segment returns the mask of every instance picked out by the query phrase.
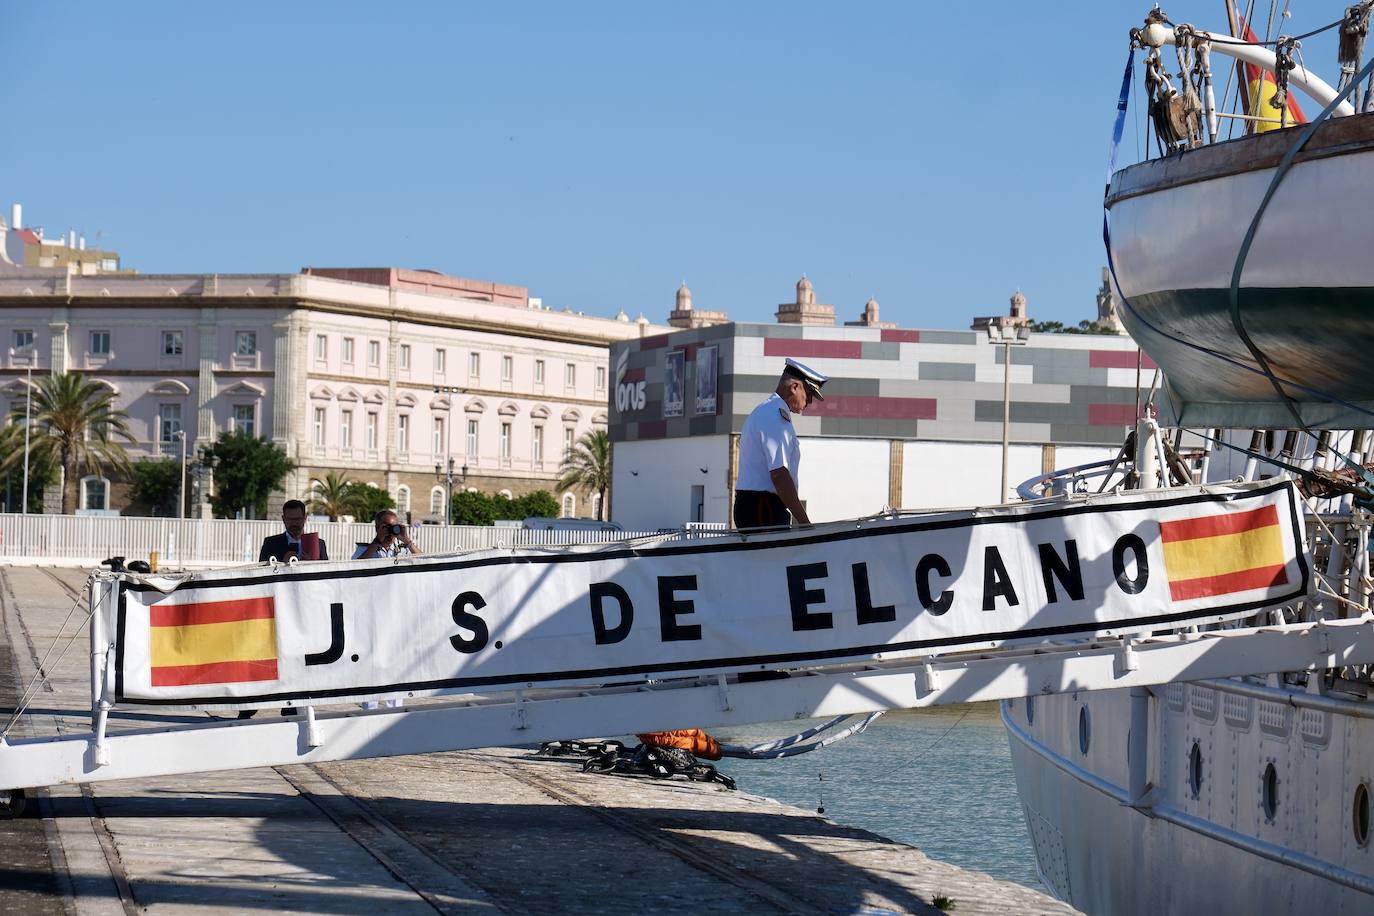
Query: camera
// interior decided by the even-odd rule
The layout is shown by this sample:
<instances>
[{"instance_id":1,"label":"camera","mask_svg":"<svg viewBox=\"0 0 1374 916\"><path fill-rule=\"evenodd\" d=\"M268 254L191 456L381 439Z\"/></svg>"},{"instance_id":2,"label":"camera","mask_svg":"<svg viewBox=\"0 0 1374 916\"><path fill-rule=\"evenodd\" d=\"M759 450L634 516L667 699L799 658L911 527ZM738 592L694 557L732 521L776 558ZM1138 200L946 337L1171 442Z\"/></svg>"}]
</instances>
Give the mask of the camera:
<instances>
[{"instance_id":1,"label":"camera","mask_svg":"<svg viewBox=\"0 0 1374 916\"><path fill-rule=\"evenodd\" d=\"M383 531L388 532L394 536L399 536L405 530L404 526L398 523L383 526Z\"/></svg>"}]
</instances>

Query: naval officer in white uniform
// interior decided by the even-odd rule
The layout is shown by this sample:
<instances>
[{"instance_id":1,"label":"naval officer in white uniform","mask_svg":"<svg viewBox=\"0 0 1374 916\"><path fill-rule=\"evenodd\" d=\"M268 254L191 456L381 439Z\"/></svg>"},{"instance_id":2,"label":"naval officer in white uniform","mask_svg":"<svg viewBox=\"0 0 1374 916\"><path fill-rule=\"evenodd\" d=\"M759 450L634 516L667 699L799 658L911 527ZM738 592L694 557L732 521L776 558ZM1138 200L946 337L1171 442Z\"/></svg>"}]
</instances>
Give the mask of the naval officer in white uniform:
<instances>
[{"instance_id":1,"label":"naval officer in white uniform","mask_svg":"<svg viewBox=\"0 0 1374 916\"><path fill-rule=\"evenodd\" d=\"M798 494L800 455L799 444L791 416L801 413L815 400L822 400L821 389L828 377L789 357L774 393L751 412L742 428L733 517L736 529L784 527L792 523L811 524Z\"/></svg>"}]
</instances>

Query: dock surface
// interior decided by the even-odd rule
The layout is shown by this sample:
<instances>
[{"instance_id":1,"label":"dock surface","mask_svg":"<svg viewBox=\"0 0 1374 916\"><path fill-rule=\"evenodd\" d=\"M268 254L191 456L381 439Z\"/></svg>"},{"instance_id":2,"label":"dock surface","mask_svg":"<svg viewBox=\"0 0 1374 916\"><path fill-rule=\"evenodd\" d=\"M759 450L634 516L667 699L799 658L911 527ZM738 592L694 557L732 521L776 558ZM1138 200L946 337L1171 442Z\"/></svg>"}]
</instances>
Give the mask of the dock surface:
<instances>
[{"instance_id":1,"label":"dock surface","mask_svg":"<svg viewBox=\"0 0 1374 916\"><path fill-rule=\"evenodd\" d=\"M940 913L950 901L956 914L1076 912L1043 893L931 859L910 846L720 784L583 774L575 760L538 757L526 749L491 749L55 787L30 794L28 816L0 820L0 914L259 913L409 913L593 914L686 911L697 913ZM89 723L88 646L81 570L0 566L0 727L29 683L41 684L13 735L23 737L85 732ZM188 715L116 709L110 729L188 720Z\"/></svg>"}]
</instances>

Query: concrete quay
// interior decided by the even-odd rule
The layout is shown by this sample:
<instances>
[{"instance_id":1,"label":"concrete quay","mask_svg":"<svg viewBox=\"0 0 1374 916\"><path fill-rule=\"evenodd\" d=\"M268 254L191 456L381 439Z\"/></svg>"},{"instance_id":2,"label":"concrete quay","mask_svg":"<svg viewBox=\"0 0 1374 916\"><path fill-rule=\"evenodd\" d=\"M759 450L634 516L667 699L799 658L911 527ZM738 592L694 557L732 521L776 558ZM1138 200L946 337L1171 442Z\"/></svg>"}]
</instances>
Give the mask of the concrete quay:
<instances>
[{"instance_id":1,"label":"concrete quay","mask_svg":"<svg viewBox=\"0 0 1374 916\"><path fill-rule=\"evenodd\" d=\"M683 910L704 913L940 913L949 900L958 914L1075 912L1044 894L931 859L915 848L741 791L683 781L581 774L576 761L535 757L530 750L494 749L57 787L32 794L26 816L0 821L0 914L241 913L634 913ZM80 570L0 566L0 727L41 665L46 674L14 736L64 734L87 729L88 661L83 602L68 619L85 577ZM117 709L111 730L156 721L186 721L185 716Z\"/></svg>"}]
</instances>

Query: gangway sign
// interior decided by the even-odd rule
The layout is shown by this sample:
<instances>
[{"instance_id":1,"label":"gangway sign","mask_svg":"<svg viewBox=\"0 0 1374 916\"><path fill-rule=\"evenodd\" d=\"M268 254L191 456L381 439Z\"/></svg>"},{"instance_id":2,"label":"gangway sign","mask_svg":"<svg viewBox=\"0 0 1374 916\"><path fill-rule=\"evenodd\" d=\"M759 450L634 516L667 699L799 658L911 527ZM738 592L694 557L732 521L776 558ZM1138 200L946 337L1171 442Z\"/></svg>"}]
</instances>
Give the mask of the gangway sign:
<instances>
[{"instance_id":1,"label":"gangway sign","mask_svg":"<svg viewBox=\"0 0 1374 916\"><path fill-rule=\"evenodd\" d=\"M0 743L0 790L225 769L431 752L693 726L709 727L1282 671L1311 670L1374 661L1374 627L1367 618L1199 631L1197 625L1237 619L1306 598L1314 586L1303 539L1302 505L1291 483L1284 481L1051 500L998 509L875 519L792 531L554 549L523 549L398 561L268 566L166 578L103 574L92 580L93 717L90 734ZM105 733L114 706L240 708L301 705L299 719L229 720ZM410 707L364 711L347 703L379 696L406 696ZM765 681L747 676L761 668L781 673Z\"/></svg>"}]
</instances>

